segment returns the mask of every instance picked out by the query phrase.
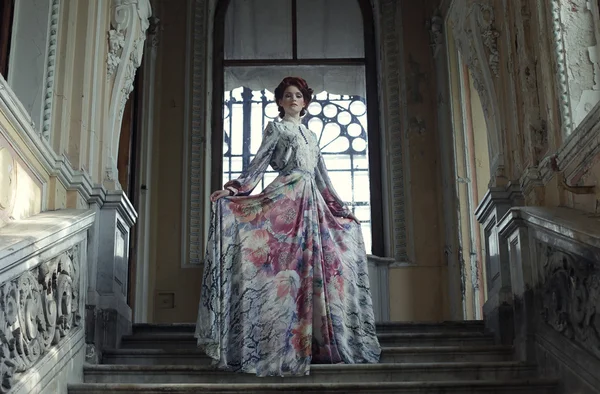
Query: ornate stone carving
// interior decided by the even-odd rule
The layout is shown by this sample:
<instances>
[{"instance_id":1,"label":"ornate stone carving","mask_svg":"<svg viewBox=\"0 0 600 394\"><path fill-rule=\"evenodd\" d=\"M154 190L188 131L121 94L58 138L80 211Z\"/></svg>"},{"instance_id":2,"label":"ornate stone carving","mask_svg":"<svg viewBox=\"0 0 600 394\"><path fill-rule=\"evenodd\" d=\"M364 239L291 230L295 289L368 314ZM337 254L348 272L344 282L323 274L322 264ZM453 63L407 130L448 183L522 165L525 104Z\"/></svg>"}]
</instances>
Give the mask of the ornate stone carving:
<instances>
[{"instance_id":1,"label":"ornate stone carving","mask_svg":"<svg viewBox=\"0 0 600 394\"><path fill-rule=\"evenodd\" d=\"M488 64L494 75L497 77L499 76L499 54L497 46L497 39L500 33L495 30L494 25L495 18L493 6L487 3L475 3L475 7L478 7L478 12L475 13L483 44L488 49Z\"/></svg>"},{"instance_id":2,"label":"ornate stone carving","mask_svg":"<svg viewBox=\"0 0 600 394\"><path fill-rule=\"evenodd\" d=\"M122 117L126 102L132 90L136 71L141 63L146 33L150 23L151 9L149 0L114 0L111 24L112 28L108 33L109 52L107 58L107 73L112 87L109 114L109 126L112 133L111 142L110 159L113 166L117 155ZM116 171L112 167L111 172Z\"/></svg>"},{"instance_id":3,"label":"ornate stone carving","mask_svg":"<svg viewBox=\"0 0 600 394\"><path fill-rule=\"evenodd\" d=\"M562 122L563 135L568 135L573 129L572 117L569 94L567 62L566 57L566 51L563 34L563 27L561 19L561 14L562 0L550 0L552 16L552 30L554 41L554 51L557 69L556 69L558 93L559 97Z\"/></svg>"},{"instance_id":4,"label":"ornate stone carving","mask_svg":"<svg viewBox=\"0 0 600 394\"><path fill-rule=\"evenodd\" d=\"M430 34L430 45L432 49L433 57L437 57L437 55L443 43L443 21L441 17L436 14L427 22Z\"/></svg>"},{"instance_id":5,"label":"ornate stone carving","mask_svg":"<svg viewBox=\"0 0 600 394\"><path fill-rule=\"evenodd\" d=\"M584 348L593 353L596 357L600 357L600 310L596 310L600 305L600 269L597 262L586 260L555 249L548 245L537 243L540 251L539 256L544 280L541 294L542 312L543 321L568 338L577 342Z\"/></svg>"},{"instance_id":6,"label":"ornate stone carving","mask_svg":"<svg viewBox=\"0 0 600 394\"><path fill-rule=\"evenodd\" d=\"M189 205L184 211L183 223L190 223L187 229L187 239L189 246L189 257L187 263L194 265L201 264L204 259L206 231L203 218L208 216L209 210L206 205L202 205L206 194L204 183L206 175L204 165L204 158L206 154L206 103L207 45L209 33L208 26L208 0L195 0L193 4L194 15L193 24L189 32L192 36L193 49L192 74L191 120L189 141L190 145L189 151L190 175L186 181L189 182L189 188L184 191L189 194Z\"/></svg>"},{"instance_id":7,"label":"ornate stone carving","mask_svg":"<svg viewBox=\"0 0 600 394\"><path fill-rule=\"evenodd\" d=\"M49 140L50 136L52 109L53 104L54 88L55 67L57 47L59 23L60 0L53 0L51 5L50 28L48 42L48 51L46 69L45 89L44 98L42 132L43 139Z\"/></svg>"},{"instance_id":8,"label":"ornate stone carving","mask_svg":"<svg viewBox=\"0 0 600 394\"><path fill-rule=\"evenodd\" d=\"M115 72L121 60L120 55L125 43L125 37L123 33L115 30L109 30L109 52L107 62L107 73L110 78Z\"/></svg>"},{"instance_id":9,"label":"ornate stone carving","mask_svg":"<svg viewBox=\"0 0 600 394\"><path fill-rule=\"evenodd\" d=\"M151 44L153 48L154 48L158 47L159 39L160 23L160 19L154 16L153 16L149 18L149 25L147 33L149 38L151 38Z\"/></svg>"},{"instance_id":10,"label":"ornate stone carving","mask_svg":"<svg viewBox=\"0 0 600 394\"><path fill-rule=\"evenodd\" d=\"M491 172L496 175L504 166L503 158L505 149L504 142L504 130L502 117L498 112L500 108L495 85L499 72L499 54L497 41L499 34L494 26L495 18L493 5L489 2L479 2L471 0L455 0L449 10L448 23L452 30L457 48L470 71L473 84L478 93L483 109L488 131L492 165Z\"/></svg>"},{"instance_id":11,"label":"ornate stone carving","mask_svg":"<svg viewBox=\"0 0 600 394\"><path fill-rule=\"evenodd\" d=\"M8 392L11 388L15 374L26 371L43 356L50 347L59 343L75 327L80 326L81 316L79 301L80 281L80 260L79 247L75 246L71 249L8 282L4 283L0 286L0 373L1 379L0 392Z\"/></svg>"},{"instance_id":12,"label":"ornate stone carving","mask_svg":"<svg viewBox=\"0 0 600 394\"><path fill-rule=\"evenodd\" d=\"M390 187L393 192L393 196L390 200L393 217L393 241L395 261L406 262L410 261L410 250L407 224L411 219L411 213L406 207L406 199L404 198L406 174L403 165L404 161L406 138L405 132L408 128L409 117L406 111L408 100L406 88L403 84L402 79L405 74L401 35L402 27L400 3L394 0L380 0L379 7L379 33L381 38L383 77L385 81L381 86L385 86L382 92L386 105L383 109L385 113L385 133L388 137L389 144L388 153L391 162L390 169Z\"/></svg>"}]
</instances>

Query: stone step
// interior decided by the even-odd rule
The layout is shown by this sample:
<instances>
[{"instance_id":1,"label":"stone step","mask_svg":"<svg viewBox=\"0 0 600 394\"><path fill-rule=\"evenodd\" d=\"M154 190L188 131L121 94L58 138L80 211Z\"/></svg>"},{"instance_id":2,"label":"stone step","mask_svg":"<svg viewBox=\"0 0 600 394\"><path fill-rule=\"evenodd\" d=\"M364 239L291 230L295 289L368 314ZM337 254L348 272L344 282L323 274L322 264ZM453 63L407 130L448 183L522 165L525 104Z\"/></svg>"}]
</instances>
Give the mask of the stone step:
<instances>
[{"instance_id":1,"label":"stone step","mask_svg":"<svg viewBox=\"0 0 600 394\"><path fill-rule=\"evenodd\" d=\"M377 335L382 346L394 347L405 346L414 346L418 347L429 346L482 346L494 344L494 338L492 334L473 332L457 332L453 333L435 332L428 333L382 333ZM153 349L193 349L196 345L196 341L192 334L171 333L167 334L158 333L154 334L145 333L123 336L120 348Z\"/></svg>"},{"instance_id":2,"label":"stone step","mask_svg":"<svg viewBox=\"0 0 600 394\"><path fill-rule=\"evenodd\" d=\"M68 388L68 394L105 394L109 393L130 394L162 394L166 393L175 394L206 393L233 394L263 394L274 393L297 394L348 394L352 393L369 394L494 394L556 394L557 380L532 379L528 380L494 381L428 382L415 381L409 382L351 383L338 384L324 383L226 384L109 384L104 383L94 384L71 384Z\"/></svg>"},{"instance_id":3,"label":"stone step","mask_svg":"<svg viewBox=\"0 0 600 394\"><path fill-rule=\"evenodd\" d=\"M381 363L431 362L475 362L510 361L513 357L513 348L509 346L472 346L462 347L458 346L432 347L382 347ZM107 364L146 365L210 365L211 359L198 349L181 349L177 350L155 349L111 349L102 351L102 363Z\"/></svg>"},{"instance_id":4,"label":"stone step","mask_svg":"<svg viewBox=\"0 0 600 394\"><path fill-rule=\"evenodd\" d=\"M181 365L84 365L84 383L121 383L125 384L150 383L210 383L214 384L235 383L348 383L375 382L430 381L475 380L490 380L495 381L534 378L537 372L535 365L511 361L510 362L464 363L399 363L377 364L342 364L312 365L309 376L264 377L260 378L252 374L223 371L211 366Z\"/></svg>"},{"instance_id":5,"label":"stone step","mask_svg":"<svg viewBox=\"0 0 600 394\"><path fill-rule=\"evenodd\" d=\"M377 333L402 332L485 332L485 326L483 320L472 320L470 321L458 321L430 322L382 322L376 324ZM161 333L165 334L170 333L193 333L195 329L195 323L150 324L142 323L144 324L134 324L132 331L134 335L138 334Z\"/></svg>"}]
</instances>

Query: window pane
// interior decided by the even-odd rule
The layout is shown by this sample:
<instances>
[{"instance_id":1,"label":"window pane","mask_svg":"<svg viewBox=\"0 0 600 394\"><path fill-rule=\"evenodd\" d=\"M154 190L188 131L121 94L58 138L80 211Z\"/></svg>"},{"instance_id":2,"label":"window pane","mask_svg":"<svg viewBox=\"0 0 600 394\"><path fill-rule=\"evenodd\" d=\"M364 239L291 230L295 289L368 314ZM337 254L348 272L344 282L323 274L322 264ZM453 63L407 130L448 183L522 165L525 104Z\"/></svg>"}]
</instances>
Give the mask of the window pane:
<instances>
[{"instance_id":1,"label":"window pane","mask_svg":"<svg viewBox=\"0 0 600 394\"><path fill-rule=\"evenodd\" d=\"M227 10L225 25L225 60L262 59L292 59L292 19L291 0L231 0Z\"/></svg>"},{"instance_id":2,"label":"window pane","mask_svg":"<svg viewBox=\"0 0 600 394\"><path fill-rule=\"evenodd\" d=\"M266 89L271 94L284 77L292 75L302 76L316 92L325 92L338 95L340 94L366 97L366 90L365 70L364 66L263 66L259 67L226 67L224 71L225 85L225 91L236 91L241 85L255 91L260 91ZM360 115L360 111L365 111L364 102L349 108L350 113ZM356 122L361 122L360 117ZM325 97L331 98L325 93Z\"/></svg>"},{"instance_id":3,"label":"window pane","mask_svg":"<svg viewBox=\"0 0 600 394\"><path fill-rule=\"evenodd\" d=\"M364 38L362 14L357 0L297 0L298 58L314 58L318 59L325 58L364 58Z\"/></svg>"}]
</instances>

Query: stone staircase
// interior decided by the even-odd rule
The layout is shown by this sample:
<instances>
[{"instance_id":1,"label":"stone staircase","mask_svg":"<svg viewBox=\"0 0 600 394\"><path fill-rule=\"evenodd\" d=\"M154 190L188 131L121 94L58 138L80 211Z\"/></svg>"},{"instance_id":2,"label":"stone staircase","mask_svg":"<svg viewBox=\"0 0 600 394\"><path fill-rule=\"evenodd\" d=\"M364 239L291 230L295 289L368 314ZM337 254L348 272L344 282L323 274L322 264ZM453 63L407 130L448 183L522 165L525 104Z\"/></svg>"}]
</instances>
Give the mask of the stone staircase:
<instances>
[{"instance_id":1,"label":"stone staircase","mask_svg":"<svg viewBox=\"0 0 600 394\"><path fill-rule=\"evenodd\" d=\"M483 322L448 322L439 324L415 323L378 323L378 335L383 349L380 364L364 365L313 365L309 376L281 378L277 377L261 378L248 374L225 372L211 367L209 358L196 349L193 334L194 326L189 324L155 325L134 325L132 335L123 337L121 348L103 351L102 364L84 366L84 383L69 385L69 394L144 393L336 393L460 394L475 393L498 394L555 393L558 381L537 378L536 366L513 360L513 351L511 347L495 345L493 336L485 332Z\"/></svg>"}]
</instances>

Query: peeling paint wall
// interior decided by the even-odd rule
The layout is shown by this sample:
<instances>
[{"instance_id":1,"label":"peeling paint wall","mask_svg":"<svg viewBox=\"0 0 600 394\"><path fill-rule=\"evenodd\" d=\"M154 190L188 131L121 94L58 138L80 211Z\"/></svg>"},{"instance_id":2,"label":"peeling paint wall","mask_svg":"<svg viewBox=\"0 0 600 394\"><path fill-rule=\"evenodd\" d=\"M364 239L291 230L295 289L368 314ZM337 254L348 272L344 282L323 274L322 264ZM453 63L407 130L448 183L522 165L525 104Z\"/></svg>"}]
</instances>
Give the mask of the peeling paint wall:
<instances>
[{"instance_id":1,"label":"peeling paint wall","mask_svg":"<svg viewBox=\"0 0 600 394\"><path fill-rule=\"evenodd\" d=\"M598 25L597 6L585 0L570 0L562 2L560 13L561 22L563 27L563 36L565 51L565 58L568 76L568 85L569 97L573 122L573 128L577 127L593 107L600 99L600 71L598 61L597 23Z\"/></svg>"}]
</instances>

